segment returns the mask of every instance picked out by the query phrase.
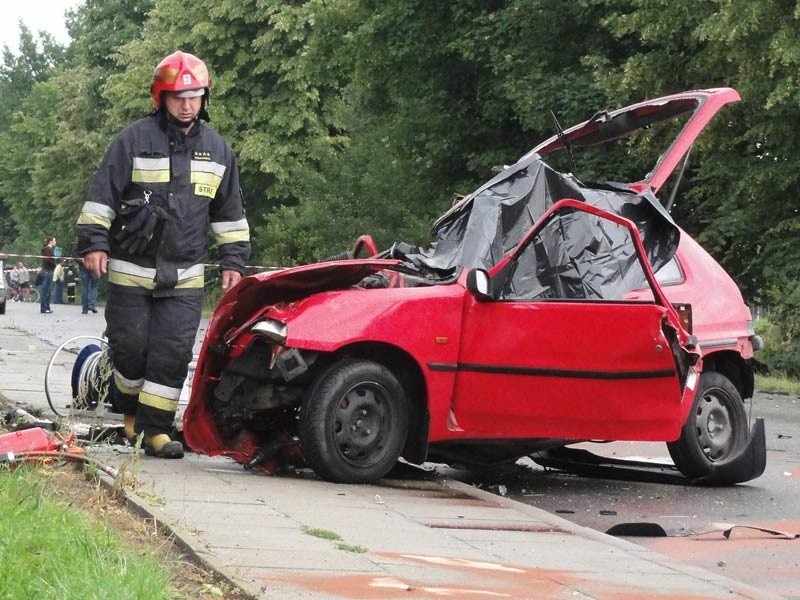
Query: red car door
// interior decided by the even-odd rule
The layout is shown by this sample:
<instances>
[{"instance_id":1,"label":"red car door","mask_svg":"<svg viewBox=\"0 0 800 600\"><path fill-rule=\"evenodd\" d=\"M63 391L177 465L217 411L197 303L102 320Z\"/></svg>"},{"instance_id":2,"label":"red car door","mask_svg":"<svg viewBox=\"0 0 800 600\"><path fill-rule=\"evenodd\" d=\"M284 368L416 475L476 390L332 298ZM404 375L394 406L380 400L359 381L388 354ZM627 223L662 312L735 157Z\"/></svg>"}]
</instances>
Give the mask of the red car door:
<instances>
[{"instance_id":1,"label":"red car door","mask_svg":"<svg viewBox=\"0 0 800 600\"><path fill-rule=\"evenodd\" d=\"M643 262L641 243L632 225L611 214L574 202L575 206L558 208L564 201L544 216L515 252L492 271L493 297L484 299L467 294L453 406L456 424L471 438L542 438L632 440L668 440L677 438L682 420L683 381L675 354L681 352L673 314L658 289L652 301L622 301L624 294L648 281L655 285L651 270ZM579 219L603 221L602 229L584 226L573 227ZM569 231L579 231L585 239L568 238Z\"/></svg>"}]
</instances>

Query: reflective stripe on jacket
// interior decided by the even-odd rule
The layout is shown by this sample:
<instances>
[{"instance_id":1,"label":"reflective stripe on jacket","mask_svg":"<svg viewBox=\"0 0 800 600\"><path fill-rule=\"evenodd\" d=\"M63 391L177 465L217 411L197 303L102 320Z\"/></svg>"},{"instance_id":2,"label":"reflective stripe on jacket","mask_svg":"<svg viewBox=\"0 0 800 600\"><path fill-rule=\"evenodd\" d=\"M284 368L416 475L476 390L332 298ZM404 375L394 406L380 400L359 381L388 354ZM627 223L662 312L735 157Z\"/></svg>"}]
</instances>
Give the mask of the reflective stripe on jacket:
<instances>
[{"instance_id":1,"label":"reflective stripe on jacket","mask_svg":"<svg viewBox=\"0 0 800 600\"><path fill-rule=\"evenodd\" d=\"M203 270L207 249L207 233L210 227L217 241L222 269L242 272L250 254L249 227L245 216L235 156L226 142L216 133L198 121L186 135L166 123L160 112L130 124L112 142L94 179L76 226L79 254L102 249L110 254L109 281L114 284L170 294L180 291L199 290L203 288ZM137 234L143 236L136 244L124 243L125 239Z\"/></svg>"}]
</instances>

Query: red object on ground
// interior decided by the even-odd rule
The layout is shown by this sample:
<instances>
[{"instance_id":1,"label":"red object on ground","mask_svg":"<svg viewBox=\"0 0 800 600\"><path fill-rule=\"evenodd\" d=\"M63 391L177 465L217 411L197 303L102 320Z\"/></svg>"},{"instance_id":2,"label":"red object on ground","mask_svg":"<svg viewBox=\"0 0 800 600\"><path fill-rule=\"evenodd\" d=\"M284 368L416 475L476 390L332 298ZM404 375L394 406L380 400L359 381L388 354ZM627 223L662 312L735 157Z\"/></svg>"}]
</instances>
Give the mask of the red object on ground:
<instances>
[{"instance_id":1,"label":"red object on ground","mask_svg":"<svg viewBox=\"0 0 800 600\"><path fill-rule=\"evenodd\" d=\"M19 454L20 453L31 452L50 451L58 449L60 444L52 439L50 435L45 429L36 427L0 435L0 453L4 454L11 453Z\"/></svg>"}]
</instances>

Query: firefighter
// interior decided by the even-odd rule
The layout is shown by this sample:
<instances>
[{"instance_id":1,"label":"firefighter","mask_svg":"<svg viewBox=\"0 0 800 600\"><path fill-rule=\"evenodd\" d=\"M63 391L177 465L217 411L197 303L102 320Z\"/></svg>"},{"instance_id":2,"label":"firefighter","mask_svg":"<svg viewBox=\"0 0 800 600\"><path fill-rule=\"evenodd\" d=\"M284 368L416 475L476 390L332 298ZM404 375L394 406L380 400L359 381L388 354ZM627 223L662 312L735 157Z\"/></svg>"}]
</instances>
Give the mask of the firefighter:
<instances>
[{"instance_id":1,"label":"firefighter","mask_svg":"<svg viewBox=\"0 0 800 600\"><path fill-rule=\"evenodd\" d=\"M229 144L201 121L209 121L207 110L211 81L205 63L193 55L178 50L164 58L154 70L151 89L154 112L124 128L109 147L91 185L76 226L78 249L87 270L97 277L108 274L108 297L105 310L106 332L114 366L115 402L124 415L125 433L130 440L142 433L145 453L162 458L182 458L183 445L170 437L180 394L188 369L201 314L208 227L214 235L218 245L223 291L238 283L250 253L249 228L244 212L237 163Z\"/></svg>"}]
</instances>

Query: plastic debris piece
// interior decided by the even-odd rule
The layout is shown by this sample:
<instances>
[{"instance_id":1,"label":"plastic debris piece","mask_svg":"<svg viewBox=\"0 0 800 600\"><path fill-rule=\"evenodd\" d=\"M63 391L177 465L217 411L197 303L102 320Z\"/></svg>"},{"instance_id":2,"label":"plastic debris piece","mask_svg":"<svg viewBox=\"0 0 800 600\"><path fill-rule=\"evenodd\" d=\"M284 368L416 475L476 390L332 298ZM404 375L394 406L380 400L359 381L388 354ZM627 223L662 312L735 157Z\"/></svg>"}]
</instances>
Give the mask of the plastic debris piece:
<instances>
[{"instance_id":1,"label":"plastic debris piece","mask_svg":"<svg viewBox=\"0 0 800 600\"><path fill-rule=\"evenodd\" d=\"M667 537L667 533L662 526L656 523L648 522L630 522L628 523L620 523L613 526L606 531L606 534L621 537Z\"/></svg>"}]
</instances>

